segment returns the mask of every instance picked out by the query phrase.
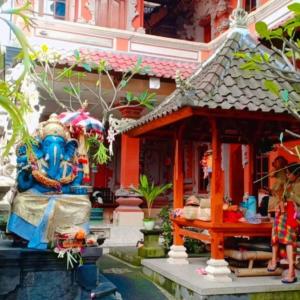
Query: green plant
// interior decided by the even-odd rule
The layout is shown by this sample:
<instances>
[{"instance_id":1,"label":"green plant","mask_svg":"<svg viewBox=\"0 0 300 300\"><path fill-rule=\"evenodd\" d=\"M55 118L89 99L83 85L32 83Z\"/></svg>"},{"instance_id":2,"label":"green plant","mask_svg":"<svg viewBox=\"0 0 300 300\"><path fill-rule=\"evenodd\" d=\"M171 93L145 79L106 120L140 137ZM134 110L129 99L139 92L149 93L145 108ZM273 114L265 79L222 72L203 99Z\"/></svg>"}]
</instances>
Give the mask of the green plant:
<instances>
[{"instance_id":1,"label":"green plant","mask_svg":"<svg viewBox=\"0 0 300 300\"><path fill-rule=\"evenodd\" d=\"M16 16L22 19L25 27L29 27L33 24L25 13L31 5L29 1L26 1L23 6L16 8L8 9L4 9L4 4L8 1L2 0L0 3L0 18L10 29L15 36L22 49L22 55L23 59L22 64L22 71L13 82L6 82L0 78L0 108L7 112L11 120L11 124L13 131L12 136L5 147L4 155L7 155L10 149L14 144L18 143L20 139L27 145L27 149L31 150L32 139L28 132L24 116L27 113L31 111L31 109L27 99L22 91L22 83L25 77L32 72L32 62L29 54L30 46L22 30L11 21L3 16L8 15ZM0 75L4 70L5 66L3 64L0 68ZM0 49L0 51L0 57L2 54Z\"/></svg>"},{"instance_id":2,"label":"green plant","mask_svg":"<svg viewBox=\"0 0 300 300\"><path fill-rule=\"evenodd\" d=\"M265 22L261 21L256 23L255 28L260 38L267 43L269 47L274 51L271 55L267 51L263 52L254 51L250 53L246 51L237 53L236 56L242 58L245 62L240 68L246 70L253 72L258 72L263 73L264 77L263 81L265 89L269 90L273 94L280 98L282 102L293 116L300 121L299 105L300 99L299 93L300 73L299 65L300 51L300 41L298 35L300 24L300 3L293 3L288 6L288 10L293 13L293 17L288 19L286 22L276 29L269 28ZM289 83L297 92L291 94L288 89L282 89L278 83L278 78ZM266 66L272 71L270 72L265 72Z\"/></svg>"},{"instance_id":3,"label":"green plant","mask_svg":"<svg viewBox=\"0 0 300 300\"><path fill-rule=\"evenodd\" d=\"M169 250L173 243L173 228L172 223L170 219L170 216L171 208L167 207L163 207L159 214L159 217L161 221L160 225L161 227L162 233L161 235L163 239L163 246L166 252L169 251ZM189 238L185 238L184 241L184 247L186 248L187 252L187 253L194 254L198 254L206 252L206 245L201 241Z\"/></svg>"},{"instance_id":4,"label":"green plant","mask_svg":"<svg viewBox=\"0 0 300 300\"><path fill-rule=\"evenodd\" d=\"M166 252L167 251L168 251L172 245L173 243L173 228L172 223L170 219L170 213L171 209L168 207L163 207L158 215L161 221L160 227L161 226L162 233L161 235L163 239L163 246Z\"/></svg>"},{"instance_id":5,"label":"green plant","mask_svg":"<svg viewBox=\"0 0 300 300\"><path fill-rule=\"evenodd\" d=\"M119 110L129 106L146 107L152 110L156 94L145 91L137 95L127 91L124 101L119 101L120 97L124 93L127 86L133 77L138 74L147 74L150 70L149 66L144 66L140 57L135 65L120 75L112 74L111 66L103 59L95 63L89 62L79 50L75 50L73 54L68 57L69 65L62 69L61 64L61 53L49 48L45 43L39 49L30 53L32 60L40 67L33 69L34 73L32 77L37 85L48 94L50 99L56 102L64 111L75 111L74 103L78 103L82 107L86 106L83 90L87 91L92 95L101 111L102 122L105 129L102 141L92 141L93 149L98 148L92 155L93 160L100 164L107 163L113 154L113 144L115 137L120 131L120 122L114 118L114 113ZM89 75L97 77L93 85L88 84L86 79ZM55 88L58 84L63 86L62 91L66 94L62 97L60 88ZM106 88L106 81L111 85ZM68 103L64 99L69 99Z\"/></svg>"},{"instance_id":6,"label":"green plant","mask_svg":"<svg viewBox=\"0 0 300 300\"><path fill-rule=\"evenodd\" d=\"M147 206L147 212L148 218L151 218L151 211L153 204L157 197L172 187L172 183L168 183L164 185L154 186L154 182L150 183L146 175L141 175L140 178L140 183L138 188L132 188L132 190L140 195L145 199Z\"/></svg>"},{"instance_id":7,"label":"green plant","mask_svg":"<svg viewBox=\"0 0 300 300\"><path fill-rule=\"evenodd\" d=\"M192 254L198 254L202 253L207 252L205 248L206 248L205 244L202 241L194 239L189 238L185 238L184 241L184 246L186 249L187 253Z\"/></svg>"},{"instance_id":8,"label":"green plant","mask_svg":"<svg viewBox=\"0 0 300 300\"><path fill-rule=\"evenodd\" d=\"M150 93L147 91L143 91L143 92L136 96L131 92L127 92L124 99L119 103L125 106L144 106L148 108L149 109L153 109L154 106L153 106L156 100L156 93Z\"/></svg>"}]
</instances>

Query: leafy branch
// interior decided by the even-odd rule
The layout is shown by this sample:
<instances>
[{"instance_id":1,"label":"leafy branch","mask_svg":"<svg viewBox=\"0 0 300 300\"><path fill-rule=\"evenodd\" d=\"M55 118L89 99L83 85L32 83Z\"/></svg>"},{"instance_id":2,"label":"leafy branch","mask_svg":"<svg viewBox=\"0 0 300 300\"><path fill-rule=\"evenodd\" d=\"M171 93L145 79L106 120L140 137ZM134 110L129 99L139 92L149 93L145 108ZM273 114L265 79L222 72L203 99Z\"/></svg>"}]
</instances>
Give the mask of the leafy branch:
<instances>
[{"instance_id":1,"label":"leafy branch","mask_svg":"<svg viewBox=\"0 0 300 300\"><path fill-rule=\"evenodd\" d=\"M256 23L256 30L260 38L268 42L273 52L271 55L268 51L251 53L235 53L236 57L241 58L245 61L241 66L241 69L257 72L263 72L265 77L264 82L264 88L281 99L283 104L294 117L300 120L299 108L300 96L298 93L300 89L300 72L299 68L300 50L300 40L295 36L300 26L300 3L293 3L287 7L294 14L293 18L288 20L279 28L275 30L268 28L267 24L261 21ZM292 96L288 89L282 89L278 83L278 77L288 82L296 91ZM264 72L267 67L272 72ZM281 47L278 47L278 43L280 43Z\"/></svg>"},{"instance_id":2,"label":"leafy branch","mask_svg":"<svg viewBox=\"0 0 300 300\"><path fill-rule=\"evenodd\" d=\"M13 132L5 148L4 155L7 155L11 147L22 139L23 142L27 145L27 149L30 151L32 143L32 139L28 132L24 116L26 113L31 111L31 109L21 90L22 83L25 77L32 72L32 61L30 57L30 46L22 30L12 22L4 17L4 15L13 15L22 19L25 26L28 27L32 27L32 21L25 13L31 5L29 1L26 1L24 5L20 7L11 9L4 9L3 7L6 1L0 1L0 19L11 29L22 49L23 62L22 65L22 71L14 81L8 83L3 80L0 80L0 107L6 111L11 119L12 129Z\"/></svg>"}]
</instances>

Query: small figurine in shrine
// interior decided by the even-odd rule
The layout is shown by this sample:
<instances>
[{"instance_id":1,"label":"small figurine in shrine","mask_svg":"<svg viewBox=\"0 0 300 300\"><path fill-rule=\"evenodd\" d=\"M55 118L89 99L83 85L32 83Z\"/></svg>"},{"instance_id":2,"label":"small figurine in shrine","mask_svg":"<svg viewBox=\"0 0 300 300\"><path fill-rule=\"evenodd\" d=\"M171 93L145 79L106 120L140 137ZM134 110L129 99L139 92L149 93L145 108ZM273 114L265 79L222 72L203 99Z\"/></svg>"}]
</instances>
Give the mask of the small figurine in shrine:
<instances>
[{"instance_id":1,"label":"small figurine in shrine","mask_svg":"<svg viewBox=\"0 0 300 300\"><path fill-rule=\"evenodd\" d=\"M272 259L268 265L268 271L274 271L277 266L277 260L279 245L284 245L286 248L286 253L289 266L287 276L281 280L284 283L293 283L297 281L295 274L294 263L294 255L296 248L297 233L298 225L296 217L297 217L297 207L300 206L300 166L294 163L288 166L287 173L287 181L283 196L285 200L282 211L282 209L276 211L272 232Z\"/></svg>"},{"instance_id":2,"label":"small figurine in shrine","mask_svg":"<svg viewBox=\"0 0 300 300\"><path fill-rule=\"evenodd\" d=\"M51 115L48 121L41 123L39 128L35 137L36 142L33 146L32 152L29 154L24 145L19 146L17 152L17 163L18 171L17 175L18 193L13 201L11 214L8 225L8 230L23 238L29 242L28 247L32 248L45 249L48 243L53 241L54 233L58 227L68 228L76 226L88 231L88 224L91 204L87 195L87 187L82 185L83 181L83 171L82 164L78 163L77 151L78 143L76 139L70 139L70 135L69 131L61 122L56 115Z\"/></svg>"},{"instance_id":3,"label":"small figurine in shrine","mask_svg":"<svg viewBox=\"0 0 300 300\"><path fill-rule=\"evenodd\" d=\"M207 187L207 192L210 192L210 179L212 172L212 150L207 150L204 154L202 159L200 163L201 163L203 170L204 175L204 179L207 179L208 182Z\"/></svg>"}]
</instances>

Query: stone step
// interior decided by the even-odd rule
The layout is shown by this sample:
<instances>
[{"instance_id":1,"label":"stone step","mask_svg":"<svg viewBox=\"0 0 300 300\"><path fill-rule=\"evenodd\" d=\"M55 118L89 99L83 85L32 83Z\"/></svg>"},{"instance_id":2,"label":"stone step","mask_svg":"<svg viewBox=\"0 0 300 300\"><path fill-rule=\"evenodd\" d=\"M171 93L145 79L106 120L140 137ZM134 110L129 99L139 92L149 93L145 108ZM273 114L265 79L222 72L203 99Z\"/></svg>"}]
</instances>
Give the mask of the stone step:
<instances>
[{"instance_id":1,"label":"stone step","mask_svg":"<svg viewBox=\"0 0 300 300\"><path fill-rule=\"evenodd\" d=\"M92 299L103 299L104 296L114 295L117 290L116 286L112 283L104 276L102 275L94 264L88 265L83 265L78 268L76 274L76 280L80 286L86 290L90 290L90 295Z\"/></svg>"}]
</instances>

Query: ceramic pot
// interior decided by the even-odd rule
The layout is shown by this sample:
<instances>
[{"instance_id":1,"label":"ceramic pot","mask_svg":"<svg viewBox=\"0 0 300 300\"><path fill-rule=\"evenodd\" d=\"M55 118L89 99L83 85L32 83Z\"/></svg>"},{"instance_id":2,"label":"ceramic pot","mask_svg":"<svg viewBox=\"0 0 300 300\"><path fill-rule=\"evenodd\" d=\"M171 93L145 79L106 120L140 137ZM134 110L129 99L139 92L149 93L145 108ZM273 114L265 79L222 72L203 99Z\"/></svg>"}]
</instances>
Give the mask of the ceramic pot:
<instances>
[{"instance_id":1,"label":"ceramic pot","mask_svg":"<svg viewBox=\"0 0 300 300\"><path fill-rule=\"evenodd\" d=\"M141 106L127 106L129 107L124 107L119 109L120 112L123 118L138 119L141 117L142 113L143 112L145 108Z\"/></svg>"},{"instance_id":2,"label":"ceramic pot","mask_svg":"<svg viewBox=\"0 0 300 300\"><path fill-rule=\"evenodd\" d=\"M145 230L153 230L155 224L155 220L153 219L144 219L143 222Z\"/></svg>"}]
</instances>

